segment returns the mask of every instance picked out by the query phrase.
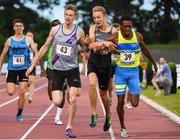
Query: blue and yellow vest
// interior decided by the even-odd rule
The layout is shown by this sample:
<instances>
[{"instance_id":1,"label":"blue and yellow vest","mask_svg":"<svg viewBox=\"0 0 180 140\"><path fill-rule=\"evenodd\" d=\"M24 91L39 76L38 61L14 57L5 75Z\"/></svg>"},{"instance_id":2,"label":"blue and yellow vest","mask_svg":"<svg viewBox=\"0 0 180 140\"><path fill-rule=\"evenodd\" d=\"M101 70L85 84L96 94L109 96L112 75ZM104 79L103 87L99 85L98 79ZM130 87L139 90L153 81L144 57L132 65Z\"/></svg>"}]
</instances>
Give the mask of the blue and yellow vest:
<instances>
[{"instance_id":1,"label":"blue and yellow vest","mask_svg":"<svg viewBox=\"0 0 180 140\"><path fill-rule=\"evenodd\" d=\"M8 70L21 70L28 69L30 65L30 48L27 46L25 36L24 36L22 40L18 41L14 40L11 36L10 41L11 39L10 44L8 52Z\"/></svg>"},{"instance_id":2,"label":"blue and yellow vest","mask_svg":"<svg viewBox=\"0 0 180 140\"><path fill-rule=\"evenodd\" d=\"M121 31L119 31L118 34L118 38L117 53L118 51L116 63L119 67L130 68L137 67L140 63L140 51L141 51L136 35L135 31L132 31L133 35L131 39L129 40L124 39L121 33Z\"/></svg>"}]
</instances>

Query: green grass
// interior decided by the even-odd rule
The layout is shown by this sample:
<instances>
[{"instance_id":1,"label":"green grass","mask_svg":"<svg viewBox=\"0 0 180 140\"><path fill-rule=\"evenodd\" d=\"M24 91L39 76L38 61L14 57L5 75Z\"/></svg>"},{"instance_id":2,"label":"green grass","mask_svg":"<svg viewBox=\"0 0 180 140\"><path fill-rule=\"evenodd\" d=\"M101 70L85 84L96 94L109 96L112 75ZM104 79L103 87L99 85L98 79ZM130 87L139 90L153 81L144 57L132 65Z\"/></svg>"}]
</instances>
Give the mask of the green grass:
<instances>
[{"instance_id":1,"label":"green grass","mask_svg":"<svg viewBox=\"0 0 180 140\"><path fill-rule=\"evenodd\" d=\"M180 43L172 43L170 44L159 44L147 45L147 48L152 49L180 49Z\"/></svg>"},{"instance_id":2,"label":"green grass","mask_svg":"<svg viewBox=\"0 0 180 140\"><path fill-rule=\"evenodd\" d=\"M148 88L144 90L142 90L142 95L144 95L154 101L160 105L164 107L170 111L174 113L180 117L180 89L178 89L176 94L171 94L168 96L163 95L164 93L163 89L162 91L161 89L162 96L155 96L153 95L157 92L151 87L153 86L148 86Z\"/></svg>"}]
</instances>

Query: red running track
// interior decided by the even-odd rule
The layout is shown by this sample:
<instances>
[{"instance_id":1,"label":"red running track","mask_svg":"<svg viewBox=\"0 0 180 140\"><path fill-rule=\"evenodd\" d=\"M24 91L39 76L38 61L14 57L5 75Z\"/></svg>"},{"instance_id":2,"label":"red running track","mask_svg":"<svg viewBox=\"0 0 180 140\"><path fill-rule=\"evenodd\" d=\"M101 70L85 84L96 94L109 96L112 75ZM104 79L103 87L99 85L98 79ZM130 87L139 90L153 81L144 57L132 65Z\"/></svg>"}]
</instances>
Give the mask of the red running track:
<instances>
[{"instance_id":1,"label":"red running track","mask_svg":"<svg viewBox=\"0 0 180 140\"><path fill-rule=\"evenodd\" d=\"M13 96L9 97L6 92L5 87L5 76L1 75L0 78L0 84L2 84L0 90L0 139L67 139L65 135L65 131L67 120L68 111L67 109L68 105L67 101L66 103L61 117L64 125L54 125L54 117L56 108L52 106L52 103L49 99L47 93L47 80L44 78L37 77L36 84L36 90L35 94L33 98L33 103L31 104L26 103L23 114L25 120L21 123L17 123L15 118L17 110L17 93ZM180 139L180 125L176 124L148 105L141 100L139 107L131 109L125 109L126 124L129 134L129 139ZM118 117L116 111L116 104L117 100L115 94L113 97L113 103L111 107L112 116L113 120L112 128L107 132L103 132L104 115L103 111L102 106L98 98L98 111L99 117L97 125L94 129L89 127L90 111L90 106L88 96L88 82L86 77L82 76L82 92L81 96L77 100L78 104L77 107L78 107L76 116L73 128L79 139L121 139L119 134L120 128Z\"/></svg>"}]
</instances>

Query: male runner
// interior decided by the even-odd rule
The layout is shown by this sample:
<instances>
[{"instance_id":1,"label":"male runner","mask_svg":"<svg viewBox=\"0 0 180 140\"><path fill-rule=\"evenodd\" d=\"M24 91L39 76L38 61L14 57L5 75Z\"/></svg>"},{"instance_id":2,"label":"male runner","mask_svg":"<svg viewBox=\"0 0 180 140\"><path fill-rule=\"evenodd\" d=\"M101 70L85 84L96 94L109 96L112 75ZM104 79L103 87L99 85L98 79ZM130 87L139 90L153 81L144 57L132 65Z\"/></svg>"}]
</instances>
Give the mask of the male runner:
<instances>
[{"instance_id":1,"label":"male runner","mask_svg":"<svg viewBox=\"0 0 180 140\"><path fill-rule=\"evenodd\" d=\"M97 109L97 92L96 87L98 82L99 86L99 91L106 113L105 124L104 122L103 130L106 131L110 128L111 124L110 104L108 92L107 91L110 78L111 64L111 53L110 53L106 51L99 51L99 48L103 46L109 46L114 45L110 42L105 41L111 34L116 32L116 29L112 26L107 23L106 18L106 10L104 7L100 6L96 6L92 9L92 13L93 19L95 24L90 26L89 33L89 37L88 37L91 41L87 43L89 48L91 51L88 62L88 69L89 89L89 96L91 107L91 112L92 114L90 123L90 127L95 127L97 122L98 117L96 107Z\"/></svg>"},{"instance_id":2,"label":"male runner","mask_svg":"<svg viewBox=\"0 0 180 140\"><path fill-rule=\"evenodd\" d=\"M34 43L32 39L28 37L23 34L24 28L24 21L20 19L14 19L13 21L13 25L14 35L8 38L5 43L4 46L2 53L0 57L0 69L2 69L3 62L6 55L8 52L8 66L7 85L7 89L8 95L12 96L14 94L16 87L17 79L19 82L19 91L18 96L19 94L18 105L18 111L16 117L16 118L18 122L22 122L23 120L22 112L24 107L25 99L25 93L27 86L28 82L28 78L25 74L26 70L29 68L30 64L30 46L33 51L36 52Z\"/></svg>"},{"instance_id":3,"label":"male runner","mask_svg":"<svg viewBox=\"0 0 180 140\"><path fill-rule=\"evenodd\" d=\"M130 17L128 16L123 16L120 21L120 31L111 36L111 37L107 39L110 40L117 44L117 48L115 48L117 57L115 73L115 84L116 92L118 99L117 111L119 118L121 126L121 137L128 137L128 135L124 122L124 100L126 89L127 85L128 86L130 94L130 100L133 107L137 107L139 103L140 89L139 71L138 66L140 63L140 52L142 51L146 56L153 64L156 72L157 70L157 66L150 53L145 46L144 39L143 41L143 36L138 32L133 31L132 28L132 21ZM113 50L113 46L112 48L110 45L109 50Z\"/></svg>"},{"instance_id":4,"label":"male runner","mask_svg":"<svg viewBox=\"0 0 180 140\"><path fill-rule=\"evenodd\" d=\"M63 83L66 78L70 87L69 96L69 112L68 121L66 129L66 136L70 138L75 138L76 136L72 131L72 124L75 117L76 111L76 94L78 87L80 84L79 64L78 61L78 50L77 48L79 43L83 47L84 45L84 39L85 37L83 29L74 24L73 23L77 16L77 10L75 5L70 4L68 5L67 5L64 12L64 16L65 22L62 24L51 28L51 30L47 39L45 43L41 48L39 52L37 57L35 57L30 68L27 70L26 74L29 75L29 74L32 70L38 61L38 60L42 58L47 51L48 51L50 43L53 41L53 55L52 53L53 59L52 63L53 65L53 76L52 97L53 101L56 106L58 106L61 104L63 97L62 91Z\"/></svg>"}]
</instances>

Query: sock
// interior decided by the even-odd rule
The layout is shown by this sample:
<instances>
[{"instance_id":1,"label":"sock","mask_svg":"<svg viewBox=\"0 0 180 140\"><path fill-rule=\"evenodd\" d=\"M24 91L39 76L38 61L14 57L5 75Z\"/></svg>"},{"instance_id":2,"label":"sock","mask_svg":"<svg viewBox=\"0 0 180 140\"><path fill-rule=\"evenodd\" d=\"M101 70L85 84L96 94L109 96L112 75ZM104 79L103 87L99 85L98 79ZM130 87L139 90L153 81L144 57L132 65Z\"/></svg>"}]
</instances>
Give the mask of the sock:
<instances>
[{"instance_id":1,"label":"sock","mask_svg":"<svg viewBox=\"0 0 180 140\"><path fill-rule=\"evenodd\" d=\"M23 109L18 108L18 111L17 116L22 114Z\"/></svg>"},{"instance_id":2,"label":"sock","mask_svg":"<svg viewBox=\"0 0 180 140\"><path fill-rule=\"evenodd\" d=\"M61 115L63 109L58 107L57 108L55 119L59 119L58 120L60 119L60 115Z\"/></svg>"},{"instance_id":3,"label":"sock","mask_svg":"<svg viewBox=\"0 0 180 140\"><path fill-rule=\"evenodd\" d=\"M68 126L67 125L66 130L68 129L72 129L72 126Z\"/></svg>"}]
</instances>

